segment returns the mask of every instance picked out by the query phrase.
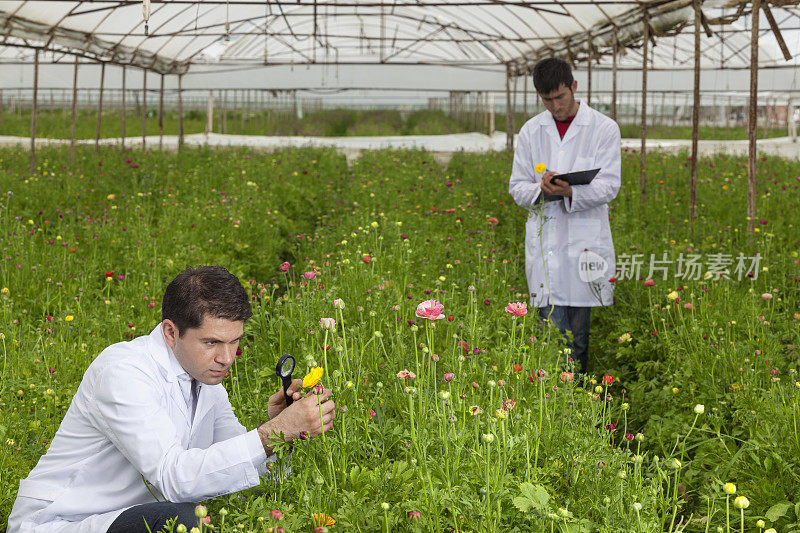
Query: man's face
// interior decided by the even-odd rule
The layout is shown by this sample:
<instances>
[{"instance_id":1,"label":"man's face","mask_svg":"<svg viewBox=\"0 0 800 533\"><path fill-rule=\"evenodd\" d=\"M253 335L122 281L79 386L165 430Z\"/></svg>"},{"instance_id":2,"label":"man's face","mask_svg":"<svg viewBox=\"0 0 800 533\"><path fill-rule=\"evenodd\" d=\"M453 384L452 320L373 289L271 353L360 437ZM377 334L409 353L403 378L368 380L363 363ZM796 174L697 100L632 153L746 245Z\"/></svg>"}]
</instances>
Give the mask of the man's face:
<instances>
[{"instance_id":1,"label":"man's face","mask_svg":"<svg viewBox=\"0 0 800 533\"><path fill-rule=\"evenodd\" d=\"M574 92L577 87L577 80L573 80L571 86L560 85L558 89L548 94L539 94L545 107L551 112L555 120L563 121L572 116L578 111L578 104L574 98Z\"/></svg>"},{"instance_id":2,"label":"man's face","mask_svg":"<svg viewBox=\"0 0 800 533\"><path fill-rule=\"evenodd\" d=\"M180 336L177 328L171 320L167 319L161 323L167 344L171 347L179 363L195 380L207 385L216 385L222 381L236 357L236 351L243 334L244 321L232 321L206 315L199 328L189 328Z\"/></svg>"}]
</instances>

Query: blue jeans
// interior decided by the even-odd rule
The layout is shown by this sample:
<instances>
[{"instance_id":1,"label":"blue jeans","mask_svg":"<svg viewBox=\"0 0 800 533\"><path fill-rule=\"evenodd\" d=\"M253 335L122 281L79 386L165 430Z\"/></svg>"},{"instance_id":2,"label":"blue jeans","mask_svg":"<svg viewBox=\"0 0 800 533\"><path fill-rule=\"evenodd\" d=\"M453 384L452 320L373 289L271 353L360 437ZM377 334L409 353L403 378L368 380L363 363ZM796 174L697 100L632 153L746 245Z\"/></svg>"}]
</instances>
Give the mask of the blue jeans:
<instances>
[{"instance_id":1,"label":"blue jeans","mask_svg":"<svg viewBox=\"0 0 800 533\"><path fill-rule=\"evenodd\" d=\"M176 519L174 526L182 523L187 527L187 531L198 524L198 518L194 515L195 504L189 503L156 502L134 506L124 511L110 526L107 533L147 533L149 528L149 532L156 533L163 530L168 520Z\"/></svg>"},{"instance_id":2,"label":"blue jeans","mask_svg":"<svg viewBox=\"0 0 800 533\"><path fill-rule=\"evenodd\" d=\"M588 361L588 350L591 307L577 307L550 305L539 307L539 316L544 320L550 320L567 339L566 344L572 351L571 358L580 365L575 372L586 372ZM572 331L572 341L566 335L567 331Z\"/></svg>"}]
</instances>

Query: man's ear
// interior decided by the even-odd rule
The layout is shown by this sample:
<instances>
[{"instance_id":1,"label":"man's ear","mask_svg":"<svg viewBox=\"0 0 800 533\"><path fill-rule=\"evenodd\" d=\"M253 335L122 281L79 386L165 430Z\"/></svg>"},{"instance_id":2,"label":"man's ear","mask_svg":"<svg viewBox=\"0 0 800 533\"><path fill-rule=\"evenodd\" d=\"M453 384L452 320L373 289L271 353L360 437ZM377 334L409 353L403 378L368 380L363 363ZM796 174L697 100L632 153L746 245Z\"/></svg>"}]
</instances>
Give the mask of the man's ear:
<instances>
[{"instance_id":1,"label":"man's ear","mask_svg":"<svg viewBox=\"0 0 800 533\"><path fill-rule=\"evenodd\" d=\"M571 89L573 93L574 94L577 89L577 84L578 86L577 80L574 79L571 85Z\"/></svg>"},{"instance_id":2,"label":"man's ear","mask_svg":"<svg viewBox=\"0 0 800 533\"><path fill-rule=\"evenodd\" d=\"M164 319L162 322L162 329L164 336L166 342L170 348L175 348L177 339L179 336L179 331L176 325L172 321L168 319Z\"/></svg>"}]
</instances>

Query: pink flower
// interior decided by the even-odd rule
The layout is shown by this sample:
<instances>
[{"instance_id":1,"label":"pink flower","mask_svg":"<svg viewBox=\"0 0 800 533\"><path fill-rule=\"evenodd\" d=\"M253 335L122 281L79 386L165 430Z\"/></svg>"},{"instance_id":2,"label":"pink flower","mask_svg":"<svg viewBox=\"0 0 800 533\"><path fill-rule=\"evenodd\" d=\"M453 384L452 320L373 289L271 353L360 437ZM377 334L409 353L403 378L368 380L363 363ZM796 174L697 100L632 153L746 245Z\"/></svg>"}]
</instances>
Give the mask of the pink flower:
<instances>
[{"instance_id":1,"label":"pink flower","mask_svg":"<svg viewBox=\"0 0 800 533\"><path fill-rule=\"evenodd\" d=\"M371 408L368 415L369 419L374 418L372 417L376 416L376 412L372 409Z\"/></svg>"},{"instance_id":2,"label":"pink flower","mask_svg":"<svg viewBox=\"0 0 800 533\"><path fill-rule=\"evenodd\" d=\"M688 310L692 310L694 309L692 304L690 303L685 303L684 306L684 308Z\"/></svg>"},{"instance_id":3,"label":"pink flower","mask_svg":"<svg viewBox=\"0 0 800 533\"><path fill-rule=\"evenodd\" d=\"M495 217L489 217L487 220L488 223L492 225L495 225L499 223L499 220Z\"/></svg>"},{"instance_id":4,"label":"pink flower","mask_svg":"<svg viewBox=\"0 0 800 533\"><path fill-rule=\"evenodd\" d=\"M397 377L402 380L408 379L412 380L416 378L416 374L413 372L405 369L398 372Z\"/></svg>"},{"instance_id":5,"label":"pink flower","mask_svg":"<svg viewBox=\"0 0 800 533\"><path fill-rule=\"evenodd\" d=\"M416 309L416 316L420 318L431 320L437 320L445 318L445 314L442 314L444 307L441 303L434 299L421 302Z\"/></svg>"},{"instance_id":6,"label":"pink flower","mask_svg":"<svg viewBox=\"0 0 800 533\"><path fill-rule=\"evenodd\" d=\"M203 523L208 525L209 524L211 523L211 517L207 515L201 519Z\"/></svg>"},{"instance_id":7,"label":"pink flower","mask_svg":"<svg viewBox=\"0 0 800 533\"><path fill-rule=\"evenodd\" d=\"M655 281L652 279L648 279L644 281L644 286L653 286L655 285Z\"/></svg>"},{"instance_id":8,"label":"pink flower","mask_svg":"<svg viewBox=\"0 0 800 533\"><path fill-rule=\"evenodd\" d=\"M416 520L420 519L421 515L422 514L418 511L410 511L407 513L409 518L412 520Z\"/></svg>"},{"instance_id":9,"label":"pink flower","mask_svg":"<svg viewBox=\"0 0 800 533\"><path fill-rule=\"evenodd\" d=\"M572 381L574 377L574 374L570 372L562 372L559 377L562 382L565 382Z\"/></svg>"},{"instance_id":10,"label":"pink flower","mask_svg":"<svg viewBox=\"0 0 800 533\"><path fill-rule=\"evenodd\" d=\"M764 293L760 296L765 300L770 300L773 298L772 294L768 293Z\"/></svg>"},{"instance_id":11,"label":"pink flower","mask_svg":"<svg viewBox=\"0 0 800 533\"><path fill-rule=\"evenodd\" d=\"M371 256L367 255L366 255L362 257L362 261L365 263L370 263L372 260Z\"/></svg>"},{"instance_id":12,"label":"pink flower","mask_svg":"<svg viewBox=\"0 0 800 533\"><path fill-rule=\"evenodd\" d=\"M453 373L445 373L443 376L444 381L449 382L453 380L455 376L455 374Z\"/></svg>"},{"instance_id":13,"label":"pink flower","mask_svg":"<svg viewBox=\"0 0 800 533\"><path fill-rule=\"evenodd\" d=\"M516 405L516 401L512 399L507 399L502 402L501 407L504 410L508 411L512 410L515 406Z\"/></svg>"},{"instance_id":14,"label":"pink flower","mask_svg":"<svg viewBox=\"0 0 800 533\"><path fill-rule=\"evenodd\" d=\"M328 329L332 330L336 327L336 322L334 318L321 318L320 321L320 327L324 329Z\"/></svg>"},{"instance_id":15,"label":"pink flower","mask_svg":"<svg viewBox=\"0 0 800 533\"><path fill-rule=\"evenodd\" d=\"M508 303L505 309L506 312L511 314L515 316L525 316L528 312L526 303L522 302L515 302L511 303Z\"/></svg>"},{"instance_id":16,"label":"pink flower","mask_svg":"<svg viewBox=\"0 0 800 533\"><path fill-rule=\"evenodd\" d=\"M281 272L285 272L289 270L290 266L291 265L287 262L283 262L279 267L279 269Z\"/></svg>"},{"instance_id":17,"label":"pink flower","mask_svg":"<svg viewBox=\"0 0 800 533\"><path fill-rule=\"evenodd\" d=\"M306 279L311 280L315 279L316 275L316 272L312 271L308 271L303 274Z\"/></svg>"}]
</instances>

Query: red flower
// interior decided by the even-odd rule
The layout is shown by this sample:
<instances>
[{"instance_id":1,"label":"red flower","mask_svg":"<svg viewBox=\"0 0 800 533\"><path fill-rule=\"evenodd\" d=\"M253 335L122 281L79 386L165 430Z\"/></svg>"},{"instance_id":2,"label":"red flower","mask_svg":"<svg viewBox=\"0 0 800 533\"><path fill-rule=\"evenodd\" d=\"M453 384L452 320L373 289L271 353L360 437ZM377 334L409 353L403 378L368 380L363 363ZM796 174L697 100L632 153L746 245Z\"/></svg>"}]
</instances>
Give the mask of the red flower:
<instances>
[{"instance_id":1,"label":"red flower","mask_svg":"<svg viewBox=\"0 0 800 533\"><path fill-rule=\"evenodd\" d=\"M495 217L489 217L487 220L488 223L492 225L495 225L499 223L499 220Z\"/></svg>"},{"instance_id":2,"label":"red flower","mask_svg":"<svg viewBox=\"0 0 800 533\"><path fill-rule=\"evenodd\" d=\"M655 284L654 280L652 279L648 279L644 281L644 286L654 286Z\"/></svg>"},{"instance_id":3,"label":"red flower","mask_svg":"<svg viewBox=\"0 0 800 533\"><path fill-rule=\"evenodd\" d=\"M284 262L279 266L279 270L282 272L286 272L290 268L290 264L288 262Z\"/></svg>"},{"instance_id":4,"label":"red flower","mask_svg":"<svg viewBox=\"0 0 800 533\"><path fill-rule=\"evenodd\" d=\"M518 363L516 364L514 364L513 368L515 372L521 372L523 369L523 365Z\"/></svg>"},{"instance_id":5,"label":"red flower","mask_svg":"<svg viewBox=\"0 0 800 533\"><path fill-rule=\"evenodd\" d=\"M607 385L608 385L612 384L614 380L613 376L607 374L602 377L602 382Z\"/></svg>"},{"instance_id":6,"label":"red flower","mask_svg":"<svg viewBox=\"0 0 800 533\"><path fill-rule=\"evenodd\" d=\"M452 315L448 315L447 320L451 322L454 320L454 316Z\"/></svg>"},{"instance_id":7,"label":"red flower","mask_svg":"<svg viewBox=\"0 0 800 533\"><path fill-rule=\"evenodd\" d=\"M370 263L372 260L371 256L367 255L366 255L362 257L362 261L365 263Z\"/></svg>"},{"instance_id":8,"label":"red flower","mask_svg":"<svg viewBox=\"0 0 800 533\"><path fill-rule=\"evenodd\" d=\"M608 281L611 283L615 283L618 279L616 276L612 276Z\"/></svg>"},{"instance_id":9,"label":"red flower","mask_svg":"<svg viewBox=\"0 0 800 533\"><path fill-rule=\"evenodd\" d=\"M106 271L105 273L105 277L113 277L113 272L111 271Z\"/></svg>"}]
</instances>

